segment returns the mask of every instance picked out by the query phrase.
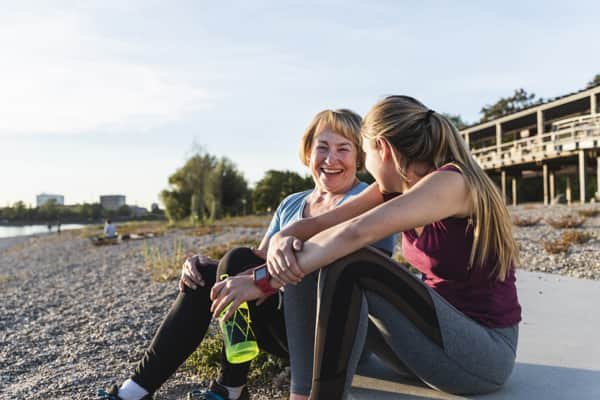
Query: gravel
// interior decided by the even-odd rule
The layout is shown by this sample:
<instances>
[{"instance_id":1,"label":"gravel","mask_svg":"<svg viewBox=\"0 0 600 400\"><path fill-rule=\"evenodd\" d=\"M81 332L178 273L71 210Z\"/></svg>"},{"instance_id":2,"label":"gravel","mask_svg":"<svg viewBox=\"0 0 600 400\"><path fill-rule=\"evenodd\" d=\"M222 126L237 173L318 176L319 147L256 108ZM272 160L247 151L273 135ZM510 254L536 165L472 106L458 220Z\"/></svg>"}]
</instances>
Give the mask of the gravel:
<instances>
[{"instance_id":1,"label":"gravel","mask_svg":"<svg viewBox=\"0 0 600 400\"><path fill-rule=\"evenodd\" d=\"M530 205L510 209L513 215L543 218L536 225L528 227L514 227L514 234L520 248L521 269L557 274L586 279L600 280L600 216L588 217L580 227L574 229L588 233L592 237L588 242L581 244L572 244L565 253L551 254L545 251L542 242L558 240L566 229L555 229L546 223L545 219L557 219L567 216L574 216L579 217L578 211L585 208L589 210L590 206L579 206L573 207L561 206L545 207L537 205Z\"/></svg>"},{"instance_id":2,"label":"gravel","mask_svg":"<svg viewBox=\"0 0 600 400\"><path fill-rule=\"evenodd\" d=\"M262 229L235 228L224 234L190 238L181 232L170 232L163 236L145 240L124 242L118 245L96 247L87 239L77 237L77 233L69 233L0 240L0 289L2 296L0 307L0 399L95 399L97 388L107 388L113 383L122 382L133 370L177 293L177 281L165 283L152 282L148 271L144 269L142 250L144 245L161 248L162 255L173 251L175 239L181 241L186 249L197 251L208 244L226 243L239 236L261 236ZM155 399L173 399L184 398L185 394L199 383L197 376L184 372L177 372L156 395Z\"/></svg>"},{"instance_id":3,"label":"gravel","mask_svg":"<svg viewBox=\"0 0 600 400\"><path fill-rule=\"evenodd\" d=\"M137 363L164 315L177 294L177 282L154 283L143 266L142 246L159 247L164 255L173 252L174 240L181 241L185 249L198 251L208 244L226 243L240 236L262 237L262 228L231 228L227 232L192 238L182 231L170 231L163 236L144 240L124 242L118 245L97 247L74 231L55 235L41 235L24 238L0 239L0 291L2 295L0 306L0 399L94 399L97 388L106 388L127 378ZM571 246L567 253L554 255L545 252L540 242L559 238L563 230L553 228L542 221L532 227L515 227L514 233L521 249L521 269L600 280L600 217L588 218L580 229L595 236L588 243ZM156 399L179 399L199 383L198 377L186 372L178 372L157 392ZM521 206L510 210L513 214L556 218L568 214L576 214L577 209L560 206L549 208L537 206ZM274 398L267 388L255 388L252 399L259 400Z\"/></svg>"}]
</instances>

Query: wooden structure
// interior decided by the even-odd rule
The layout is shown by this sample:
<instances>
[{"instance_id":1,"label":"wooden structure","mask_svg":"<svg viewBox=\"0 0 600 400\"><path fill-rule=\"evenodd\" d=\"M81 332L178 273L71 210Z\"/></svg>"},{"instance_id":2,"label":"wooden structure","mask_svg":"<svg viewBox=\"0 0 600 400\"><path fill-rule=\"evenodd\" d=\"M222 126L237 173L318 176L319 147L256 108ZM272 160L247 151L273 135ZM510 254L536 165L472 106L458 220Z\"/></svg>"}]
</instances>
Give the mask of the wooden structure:
<instances>
[{"instance_id":1,"label":"wooden structure","mask_svg":"<svg viewBox=\"0 0 600 400\"><path fill-rule=\"evenodd\" d=\"M499 182L505 199L510 198L513 205L517 203L518 185L528 178L541 176L543 184L543 203L548 206L555 197L555 176L566 176L565 198L569 204L572 200L571 179L577 179L579 190L578 200L584 204L588 198L599 196L600 180L600 84L593 87L548 101L493 120L471 126L461 131L462 136L476 159L484 170ZM586 179L594 179L596 185L589 185L586 193ZM511 193L507 193L507 179L511 180Z\"/></svg>"}]
</instances>

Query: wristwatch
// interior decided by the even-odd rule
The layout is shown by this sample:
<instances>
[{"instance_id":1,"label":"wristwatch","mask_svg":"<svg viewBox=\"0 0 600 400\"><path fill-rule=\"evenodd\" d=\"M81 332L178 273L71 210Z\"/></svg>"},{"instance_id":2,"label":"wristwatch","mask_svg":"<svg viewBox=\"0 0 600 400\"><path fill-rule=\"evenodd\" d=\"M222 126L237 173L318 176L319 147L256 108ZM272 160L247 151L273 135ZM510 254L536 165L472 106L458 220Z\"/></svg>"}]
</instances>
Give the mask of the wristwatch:
<instances>
[{"instance_id":1,"label":"wristwatch","mask_svg":"<svg viewBox=\"0 0 600 400\"><path fill-rule=\"evenodd\" d=\"M258 286L261 291L266 295L271 295L277 292L278 290L272 287L270 283L271 277L267 269L266 263L262 265L257 267L253 271L253 279L256 286Z\"/></svg>"}]
</instances>

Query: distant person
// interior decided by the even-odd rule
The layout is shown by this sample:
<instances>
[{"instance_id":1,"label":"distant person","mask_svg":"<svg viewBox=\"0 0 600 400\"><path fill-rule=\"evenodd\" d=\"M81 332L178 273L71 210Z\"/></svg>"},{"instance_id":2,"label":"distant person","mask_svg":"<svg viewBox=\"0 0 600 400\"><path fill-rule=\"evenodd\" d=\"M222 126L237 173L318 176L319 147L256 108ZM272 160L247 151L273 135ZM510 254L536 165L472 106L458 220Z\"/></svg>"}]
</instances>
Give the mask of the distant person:
<instances>
[{"instance_id":1,"label":"distant person","mask_svg":"<svg viewBox=\"0 0 600 400\"><path fill-rule=\"evenodd\" d=\"M116 238L116 229L114 225L110 219L107 219L105 222L104 231L105 237L108 238Z\"/></svg>"},{"instance_id":2,"label":"distant person","mask_svg":"<svg viewBox=\"0 0 600 400\"><path fill-rule=\"evenodd\" d=\"M48 223L47 227L48 229L49 234L52 230L52 224L50 223Z\"/></svg>"},{"instance_id":3,"label":"distant person","mask_svg":"<svg viewBox=\"0 0 600 400\"><path fill-rule=\"evenodd\" d=\"M59 220L57 223L57 233L60 234L61 232L61 224Z\"/></svg>"}]
</instances>

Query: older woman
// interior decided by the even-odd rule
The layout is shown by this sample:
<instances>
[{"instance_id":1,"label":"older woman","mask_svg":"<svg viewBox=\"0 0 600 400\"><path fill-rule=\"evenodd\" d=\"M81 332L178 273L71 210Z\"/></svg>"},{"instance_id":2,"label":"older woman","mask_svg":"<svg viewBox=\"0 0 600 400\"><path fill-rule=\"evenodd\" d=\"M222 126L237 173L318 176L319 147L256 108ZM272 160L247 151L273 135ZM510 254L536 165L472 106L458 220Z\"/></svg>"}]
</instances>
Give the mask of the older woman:
<instances>
[{"instance_id":1,"label":"older woman","mask_svg":"<svg viewBox=\"0 0 600 400\"><path fill-rule=\"evenodd\" d=\"M211 311L210 291L219 276L245 274L264 262L270 238L292 222L325 213L365 189L368 185L356 179L357 170L362 168L364 161L360 134L361 118L351 110L324 110L316 115L302 137L300 153L302 162L310 169L315 185L315 189L290 195L281 202L258 249L238 248L229 252L220 262L201 256L194 256L185 262L179 284L180 293L158 330L150 346L132 376L120 388L115 385L109 393L103 392L104 398L130 400L149 398L175 371L200 344L214 315ZM289 345L292 375L291 391L304 395L310 390L314 325L316 314L316 275L309 279L304 279L301 285L291 285L286 289L284 310L288 308L294 312L285 313L278 306L277 296L267 296L264 292L258 306L254 301L249 304L253 327L260 348L281 357L288 357L288 343L286 335L286 322L289 322L288 331L293 331L293 341ZM220 376L206 391L191 392L190 397L197 399L250 399L245 384L250 363L231 364L223 356ZM391 236L375 244L391 255L394 241Z\"/></svg>"}]
</instances>

